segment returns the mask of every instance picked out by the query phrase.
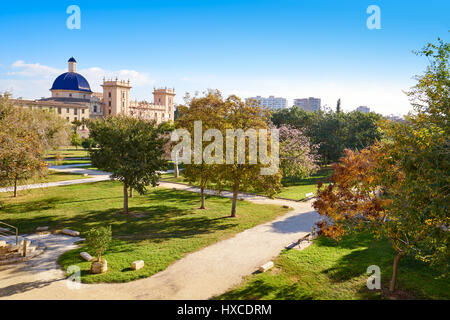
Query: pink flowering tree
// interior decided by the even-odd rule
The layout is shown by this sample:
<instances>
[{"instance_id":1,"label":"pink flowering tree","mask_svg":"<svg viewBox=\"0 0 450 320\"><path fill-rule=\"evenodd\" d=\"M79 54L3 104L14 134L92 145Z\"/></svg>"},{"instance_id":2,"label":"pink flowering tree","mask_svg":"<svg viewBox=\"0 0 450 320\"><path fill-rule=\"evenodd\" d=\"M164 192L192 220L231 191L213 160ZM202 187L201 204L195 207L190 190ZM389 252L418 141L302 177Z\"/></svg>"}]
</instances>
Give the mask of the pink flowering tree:
<instances>
[{"instance_id":1,"label":"pink flowering tree","mask_svg":"<svg viewBox=\"0 0 450 320\"><path fill-rule=\"evenodd\" d=\"M319 168L318 163L320 159L318 152L319 145L312 144L310 138L305 133L304 129L299 129L289 126L284 125L279 128L280 150L280 167L283 177L296 178L305 178L316 172Z\"/></svg>"}]
</instances>

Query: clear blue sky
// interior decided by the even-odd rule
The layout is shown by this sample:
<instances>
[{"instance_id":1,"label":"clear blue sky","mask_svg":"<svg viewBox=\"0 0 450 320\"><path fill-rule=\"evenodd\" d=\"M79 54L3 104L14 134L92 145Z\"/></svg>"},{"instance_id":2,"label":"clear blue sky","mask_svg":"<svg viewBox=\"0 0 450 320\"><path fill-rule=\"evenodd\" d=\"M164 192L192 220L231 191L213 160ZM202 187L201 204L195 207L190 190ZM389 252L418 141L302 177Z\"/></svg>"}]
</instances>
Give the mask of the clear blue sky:
<instances>
[{"instance_id":1,"label":"clear blue sky","mask_svg":"<svg viewBox=\"0 0 450 320\"><path fill-rule=\"evenodd\" d=\"M0 14L1 45L0 56L0 90L12 89L14 95L26 98L39 98L48 95L54 76L66 69L67 59L73 56L77 59L79 71L87 77L93 89L98 91L102 76L130 77L134 85L132 98L151 100L153 86L175 87L179 103L185 92L202 91L207 88L217 88L227 94L235 93L243 97L255 95L268 95L283 96L289 99L313 96L322 98L322 103L332 107L340 97L345 110L351 110L360 105L366 105L381 113L405 114L410 108L407 100L402 92L414 83L411 77L422 72L428 61L411 53L439 37L449 41L450 19L450 1L443 0L411 1L367 1L363 0L333 1L275 1L221 0L175 1L171 0L151 1L59 1L29 1L3 2ZM74 3L81 8L81 30L69 30L66 26L66 8ZM366 27L367 7L374 4L381 8L381 30L370 30Z\"/></svg>"}]
</instances>

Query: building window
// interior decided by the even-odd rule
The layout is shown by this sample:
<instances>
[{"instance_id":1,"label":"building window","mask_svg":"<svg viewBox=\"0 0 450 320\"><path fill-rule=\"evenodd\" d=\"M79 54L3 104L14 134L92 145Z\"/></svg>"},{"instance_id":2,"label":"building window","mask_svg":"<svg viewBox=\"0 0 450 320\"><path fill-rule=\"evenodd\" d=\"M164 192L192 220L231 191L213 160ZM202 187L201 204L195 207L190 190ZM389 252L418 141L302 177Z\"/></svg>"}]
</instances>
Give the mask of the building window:
<instances>
[{"instance_id":1,"label":"building window","mask_svg":"<svg viewBox=\"0 0 450 320\"><path fill-rule=\"evenodd\" d=\"M74 115L77 115L77 110L78 109L74 108Z\"/></svg>"},{"instance_id":2,"label":"building window","mask_svg":"<svg viewBox=\"0 0 450 320\"><path fill-rule=\"evenodd\" d=\"M58 114L61 114L61 109L62 108L58 107Z\"/></svg>"},{"instance_id":3,"label":"building window","mask_svg":"<svg viewBox=\"0 0 450 320\"><path fill-rule=\"evenodd\" d=\"M70 118L69 117L65 118L68 120L66 121L70 121Z\"/></svg>"},{"instance_id":4,"label":"building window","mask_svg":"<svg viewBox=\"0 0 450 320\"><path fill-rule=\"evenodd\" d=\"M96 113L97 111L97 106L94 106L93 108L93 112Z\"/></svg>"},{"instance_id":5,"label":"building window","mask_svg":"<svg viewBox=\"0 0 450 320\"><path fill-rule=\"evenodd\" d=\"M85 112L85 109L82 109L82 114L86 113Z\"/></svg>"},{"instance_id":6,"label":"building window","mask_svg":"<svg viewBox=\"0 0 450 320\"><path fill-rule=\"evenodd\" d=\"M69 93L69 97L72 97L72 93Z\"/></svg>"},{"instance_id":7,"label":"building window","mask_svg":"<svg viewBox=\"0 0 450 320\"><path fill-rule=\"evenodd\" d=\"M70 111L70 109L68 107L66 110L66 113L69 113Z\"/></svg>"},{"instance_id":8,"label":"building window","mask_svg":"<svg viewBox=\"0 0 450 320\"><path fill-rule=\"evenodd\" d=\"M109 114L111 114L111 109L109 109Z\"/></svg>"},{"instance_id":9,"label":"building window","mask_svg":"<svg viewBox=\"0 0 450 320\"><path fill-rule=\"evenodd\" d=\"M108 92L108 97L111 98L111 92Z\"/></svg>"},{"instance_id":10,"label":"building window","mask_svg":"<svg viewBox=\"0 0 450 320\"><path fill-rule=\"evenodd\" d=\"M109 106L110 108L111 106L111 101L108 102Z\"/></svg>"}]
</instances>

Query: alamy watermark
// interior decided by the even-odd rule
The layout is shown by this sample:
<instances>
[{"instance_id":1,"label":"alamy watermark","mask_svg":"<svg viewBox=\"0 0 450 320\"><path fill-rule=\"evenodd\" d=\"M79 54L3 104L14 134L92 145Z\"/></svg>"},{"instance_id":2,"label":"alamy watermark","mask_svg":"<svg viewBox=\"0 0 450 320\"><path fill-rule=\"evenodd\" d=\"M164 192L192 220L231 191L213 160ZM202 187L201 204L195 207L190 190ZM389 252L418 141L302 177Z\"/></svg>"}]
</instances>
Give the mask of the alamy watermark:
<instances>
[{"instance_id":1,"label":"alamy watermark","mask_svg":"<svg viewBox=\"0 0 450 320\"><path fill-rule=\"evenodd\" d=\"M381 11L379 6L375 5L371 5L367 7L366 13L371 15L367 18L366 23L366 25L369 30L377 29L381 29Z\"/></svg>"},{"instance_id":2,"label":"alamy watermark","mask_svg":"<svg viewBox=\"0 0 450 320\"><path fill-rule=\"evenodd\" d=\"M67 273L69 276L66 280L66 284L68 289L73 290L77 290L81 288L81 271L79 267L75 265L70 265L67 269Z\"/></svg>"},{"instance_id":3,"label":"alamy watermark","mask_svg":"<svg viewBox=\"0 0 450 320\"><path fill-rule=\"evenodd\" d=\"M372 265L367 268L367 274L371 274L368 278L366 282L366 285L369 290L380 289L381 289L381 271L379 266L375 265Z\"/></svg>"},{"instance_id":4,"label":"alamy watermark","mask_svg":"<svg viewBox=\"0 0 450 320\"><path fill-rule=\"evenodd\" d=\"M66 20L66 24L67 28L71 30L76 29L81 29L81 11L79 6L75 5L71 5L66 9L66 13L70 15Z\"/></svg>"},{"instance_id":5,"label":"alamy watermark","mask_svg":"<svg viewBox=\"0 0 450 320\"><path fill-rule=\"evenodd\" d=\"M202 121L195 121L194 125L193 150L192 147L192 138L190 133L185 129L177 129L171 133L171 140L175 142L181 139L183 140L172 149L171 155L172 161L177 163L194 164L201 164L204 162L207 164L245 164L255 165L259 163L264 166L260 170L260 175L273 175L278 172L279 164L279 133L278 129L270 129L270 155L268 151L268 129L249 129L245 132L241 129L226 129L225 134L225 157L223 148L224 144L224 138L221 131L217 129L208 129L202 135ZM214 141L203 149L203 141L210 142L214 137ZM235 157L235 140L237 147L237 153ZM248 140L248 149L246 149L247 142Z\"/></svg>"}]
</instances>

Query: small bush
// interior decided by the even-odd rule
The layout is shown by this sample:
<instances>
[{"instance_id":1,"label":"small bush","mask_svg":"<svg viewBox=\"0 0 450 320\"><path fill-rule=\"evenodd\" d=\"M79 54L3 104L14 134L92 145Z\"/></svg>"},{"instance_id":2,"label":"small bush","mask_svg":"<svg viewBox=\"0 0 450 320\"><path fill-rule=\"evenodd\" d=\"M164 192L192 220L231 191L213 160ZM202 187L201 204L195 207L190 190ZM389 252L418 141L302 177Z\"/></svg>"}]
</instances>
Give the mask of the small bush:
<instances>
[{"instance_id":1,"label":"small bush","mask_svg":"<svg viewBox=\"0 0 450 320\"><path fill-rule=\"evenodd\" d=\"M83 139L83 140L81 144L83 148L88 149L92 148L96 146L96 143L94 139L92 138L87 138Z\"/></svg>"},{"instance_id":2,"label":"small bush","mask_svg":"<svg viewBox=\"0 0 450 320\"><path fill-rule=\"evenodd\" d=\"M106 251L110 244L112 240L112 235L111 226L106 227L93 228L88 231L86 236L86 240L88 247L94 251L97 255L97 261L101 262L101 255Z\"/></svg>"}]
</instances>

